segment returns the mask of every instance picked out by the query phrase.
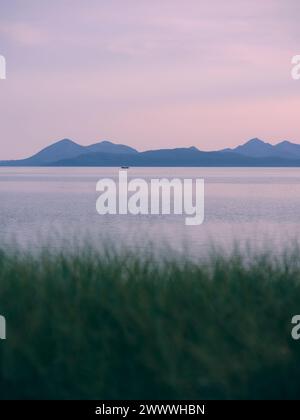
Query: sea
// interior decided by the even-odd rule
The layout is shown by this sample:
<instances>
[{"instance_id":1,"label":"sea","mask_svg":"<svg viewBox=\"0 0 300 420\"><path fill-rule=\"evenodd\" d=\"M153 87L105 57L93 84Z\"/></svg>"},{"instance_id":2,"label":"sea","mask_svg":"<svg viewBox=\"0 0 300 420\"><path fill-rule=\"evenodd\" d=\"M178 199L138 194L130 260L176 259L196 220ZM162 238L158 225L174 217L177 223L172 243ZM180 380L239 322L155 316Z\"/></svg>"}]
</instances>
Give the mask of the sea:
<instances>
[{"instance_id":1,"label":"sea","mask_svg":"<svg viewBox=\"0 0 300 420\"><path fill-rule=\"evenodd\" d=\"M173 252L194 256L202 256L216 249L230 252L238 248L244 252L254 252L270 251L278 253L282 252L300 240L300 168L163 168L159 167L143 168L131 168L127 170L128 180L138 178L149 182L153 179L204 179L204 206L205 216L202 225L189 226L184 223L185 215L164 214L152 215L114 215L110 214L99 215L96 210L96 202L99 196L96 187L98 181L105 178L113 179L117 185L120 168L94 168L1 167L0 172L0 248L18 247L24 249L68 249L92 246L100 249L110 247L123 251L168 253Z\"/></svg>"}]
</instances>

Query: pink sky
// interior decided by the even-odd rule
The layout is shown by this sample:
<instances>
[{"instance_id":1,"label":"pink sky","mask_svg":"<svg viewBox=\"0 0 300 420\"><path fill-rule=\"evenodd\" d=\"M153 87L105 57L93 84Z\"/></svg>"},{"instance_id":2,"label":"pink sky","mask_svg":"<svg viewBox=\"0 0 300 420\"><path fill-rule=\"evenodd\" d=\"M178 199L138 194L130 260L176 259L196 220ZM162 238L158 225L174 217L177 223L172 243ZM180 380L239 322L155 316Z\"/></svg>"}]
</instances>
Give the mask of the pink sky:
<instances>
[{"instance_id":1,"label":"pink sky","mask_svg":"<svg viewBox=\"0 0 300 420\"><path fill-rule=\"evenodd\" d=\"M6 57L8 79L0 82L0 120L1 140L0 159L18 158L30 155L54 141L67 137L85 145L105 139L130 145L140 150L168 147L196 146L203 151L235 146L253 137L259 137L272 143L286 139L300 143L300 81L291 80L291 57L300 53L299 0L150 0L91 0L87 2L83 0L10 0L0 5L0 53Z\"/></svg>"}]
</instances>

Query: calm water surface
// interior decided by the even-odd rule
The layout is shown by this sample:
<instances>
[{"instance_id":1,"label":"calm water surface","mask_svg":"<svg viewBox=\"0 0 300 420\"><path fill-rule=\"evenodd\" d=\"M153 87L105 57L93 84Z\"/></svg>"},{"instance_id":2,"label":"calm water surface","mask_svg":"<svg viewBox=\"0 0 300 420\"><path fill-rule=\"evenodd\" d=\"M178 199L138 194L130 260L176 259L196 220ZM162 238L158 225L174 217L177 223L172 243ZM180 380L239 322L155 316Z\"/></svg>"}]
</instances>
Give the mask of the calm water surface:
<instances>
[{"instance_id":1,"label":"calm water surface","mask_svg":"<svg viewBox=\"0 0 300 420\"><path fill-rule=\"evenodd\" d=\"M131 168L128 172L128 178L141 177L145 179L168 177L189 178L205 178L205 220L202 226L185 226L183 216L128 216L97 215L95 206L98 195L96 191L96 183L100 178L109 177L117 180L119 168L0 168L0 232L1 244L9 246L16 241L26 247L39 247L45 244L50 247L65 246L87 240L101 246L108 241L121 246L128 246L140 249L148 249L150 240L157 247L164 247L186 252L187 247L191 253L200 254L207 251L212 243L230 250L234 243L249 244L256 250L261 248L280 249L292 240L300 239L300 169L288 168Z\"/></svg>"}]
</instances>

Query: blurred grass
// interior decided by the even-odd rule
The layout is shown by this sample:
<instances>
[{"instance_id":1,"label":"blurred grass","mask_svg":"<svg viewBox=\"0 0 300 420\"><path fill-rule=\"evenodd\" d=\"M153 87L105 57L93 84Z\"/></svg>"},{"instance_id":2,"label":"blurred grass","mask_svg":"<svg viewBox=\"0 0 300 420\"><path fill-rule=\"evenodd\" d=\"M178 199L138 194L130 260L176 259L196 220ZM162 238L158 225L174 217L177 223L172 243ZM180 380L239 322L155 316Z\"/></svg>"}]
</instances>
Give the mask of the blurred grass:
<instances>
[{"instance_id":1,"label":"blurred grass","mask_svg":"<svg viewBox=\"0 0 300 420\"><path fill-rule=\"evenodd\" d=\"M291 317L300 312L300 253L297 247L280 258L268 255L241 257L237 251L227 257L216 254L205 262L196 262L170 257L160 262L152 258L131 253L117 254L110 250L98 253L87 247L77 252L42 252L38 255L0 250L0 314L7 318L7 339L0 342L0 398L57 399L217 399L298 398L300 394L300 343L291 339Z\"/></svg>"}]
</instances>

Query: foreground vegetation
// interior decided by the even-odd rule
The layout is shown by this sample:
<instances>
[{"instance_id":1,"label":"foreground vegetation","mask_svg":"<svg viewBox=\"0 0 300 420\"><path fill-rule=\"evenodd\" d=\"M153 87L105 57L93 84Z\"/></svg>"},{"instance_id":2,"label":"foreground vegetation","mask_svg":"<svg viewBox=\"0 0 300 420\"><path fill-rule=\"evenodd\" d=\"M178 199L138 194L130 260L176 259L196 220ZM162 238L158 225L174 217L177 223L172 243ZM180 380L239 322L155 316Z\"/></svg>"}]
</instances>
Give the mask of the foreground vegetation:
<instances>
[{"instance_id":1,"label":"foreground vegetation","mask_svg":"<svg viewBox=\"0 0 300 420\"><path fill-rule=\"evenodd\" d=\"M118 399L169 398L209 399L256 398L298 398L300 394L300 343L291 339L291 317L300 312L300 265L298 249L281 259L270 256L250 257L247 261L236 253L228 258L216 256L205 263L185 262L172 257L163 262L151 258L108 252L97 253L87 248L81 252L51 254L44 252L37 256L22 253L0 251L0 314L6 317L8 339L0 341L0 398Z\"/></svg>"}]
</instances>

